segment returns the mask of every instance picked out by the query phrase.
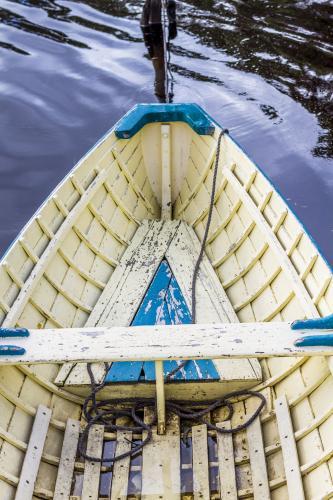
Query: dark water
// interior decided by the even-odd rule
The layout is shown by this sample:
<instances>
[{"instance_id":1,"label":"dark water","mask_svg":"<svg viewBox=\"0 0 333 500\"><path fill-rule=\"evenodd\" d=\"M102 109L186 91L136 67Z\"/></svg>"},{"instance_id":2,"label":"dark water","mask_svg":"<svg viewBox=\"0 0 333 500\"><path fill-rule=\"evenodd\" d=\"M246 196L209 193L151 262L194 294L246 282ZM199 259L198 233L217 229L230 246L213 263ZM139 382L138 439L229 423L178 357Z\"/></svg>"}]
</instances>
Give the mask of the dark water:
<instances>
[{"instance_id":1,"label":"dark water","mask_svg":"<svg viewBox=\"0 0 333 500\"><path fill-rule=\"evenodd\" d=\"M333 262L333 7L332 1L293 0L190 0L178 3L179 34L172 44L172 60L175 79L175 102L194 101L201 105L226 127L271 178L318 243L329 261ZM142 1L88 0L84 2L40 0L0 0L0 252L4 251L43 200L73 165L115 121L137 102L154 102L152 67L143 44L139 24Z\"/></svg>"}]
</instances>

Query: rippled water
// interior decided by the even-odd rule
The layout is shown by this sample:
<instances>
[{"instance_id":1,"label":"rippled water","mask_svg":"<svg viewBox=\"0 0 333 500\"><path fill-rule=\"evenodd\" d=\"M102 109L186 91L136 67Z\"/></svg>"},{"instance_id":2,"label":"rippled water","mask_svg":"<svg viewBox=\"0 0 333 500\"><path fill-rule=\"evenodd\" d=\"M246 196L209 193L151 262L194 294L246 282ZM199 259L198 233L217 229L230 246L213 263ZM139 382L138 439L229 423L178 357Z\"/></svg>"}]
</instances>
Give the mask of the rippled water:
<instances>
[{"instance_id":1,"label":"rippled water","mask_svg":"<svg viewBox=\"0 0 333 500\"><path fill-rule=\"evenodd\" d=\"M293 0L194 0L178 3L179 35L172 43L172 66L175 78L175 102L194 101L201 105L226 127L271 178L321 247L329 261L333 263L333 54L332 26L333 22L333 5L331 1ZM73 165L115 121L137 102L155 102L152 67L143 43L139 23L142 1L92 0L81 2L62 0L0 0L0 252L4 251L43 200Z\"/></svg>"}]
</instances>

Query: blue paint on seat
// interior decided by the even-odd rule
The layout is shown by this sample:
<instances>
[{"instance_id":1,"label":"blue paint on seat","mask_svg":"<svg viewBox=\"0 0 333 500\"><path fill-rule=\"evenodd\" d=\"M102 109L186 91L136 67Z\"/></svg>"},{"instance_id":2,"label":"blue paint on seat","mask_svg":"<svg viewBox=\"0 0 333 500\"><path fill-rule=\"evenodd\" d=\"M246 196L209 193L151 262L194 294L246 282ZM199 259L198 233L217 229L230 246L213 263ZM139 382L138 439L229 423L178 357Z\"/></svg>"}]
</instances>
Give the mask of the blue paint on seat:
<instances>
[{"instance_id":1,"label":"blue paint on seat","mask_svg":"<svg viewBox=\"0 0 333 500\"><path fill-rule=\"evenodd\" d=\"M157 122L173 122L178 121L187 123L198 135L213 135L215 128L214 122L204 110L196 104L192 103L179 103L177 104L139 104L133 107L118 123L115 128L115 133L118 139L128 139L134 135L147 124Z\"/></svg>"},{"instance_id":2,"label":"blue paint on seat","mask_svg":"<svg viewBox=\"0 0 333 500\"><path fill-rule=\"evenodd\" d=\"M167 261L163 260L160 265L144 298L131 325L133 326L162 324L191 324L191 316L188 308L179 286L171 270ZM149 381L155 381L155 362L117 362L112 364L110 369L106 377L106 382L128 382ZM186 363L185 367L174 376L172 380L219 380L219 376L214 364L211 360L191 360ZM164 375L165 376L177 367L177 362L172 360L163 362Z\"/></svg>"},{"instance_id":3,"label":"blue paint on seat","mask_svg":"<svg viewBox=\"0 0 333 500\"><path fill-rule=\"evenodd\" d=\"M28 337L29 335L29 330L25 328L0 328L0 338L11 337L9 338L18 337Z\"/></svg>"},{"instance_id":4,"label":"blue paint on seat","mask_svg":"<svg viewBox=\"0 0 333 500\"><path fill-rule=\"evenodd\" d=\"M333 329L333 314L327 316L319 318L314 318L302 320L297 320L292 323L291 328L292 330L309 329Z\"/></svg>"},{"instance_id":5,"label":"blue paint on seat","mask_svg":"<svg viewBox=\"0 0 333 500\"><path fill-rule=\"evenodd\" d=\"M21 356L25 354L26 352L27 351L23 348L18 346L12 345L1 345L0 348L0 356Z\"/></svg>"},{"instance_id":6,"label":"blue paint on seat","mask_svg":"<svg viewBox=\"0 0 333 500\"><path fill-rule=\"evenodd\" d=\"M333 334L327 334L323 335L321 334L318 334L314 335L307 335L298 339L294 342L294 345L298 347L309 346L333 346Z\"/></svg>"}]
</instances>

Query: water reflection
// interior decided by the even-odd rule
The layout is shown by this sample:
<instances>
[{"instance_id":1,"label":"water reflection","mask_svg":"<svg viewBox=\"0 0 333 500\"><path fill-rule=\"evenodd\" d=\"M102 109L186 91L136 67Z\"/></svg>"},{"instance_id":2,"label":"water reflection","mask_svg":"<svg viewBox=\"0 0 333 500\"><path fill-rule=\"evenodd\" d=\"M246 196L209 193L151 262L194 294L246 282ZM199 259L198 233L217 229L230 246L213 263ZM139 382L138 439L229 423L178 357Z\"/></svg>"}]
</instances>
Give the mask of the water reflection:
<instances>
[{"instance_id":1,"label":"water reflection","mask_svg":"<svg viewBox=\"0 0 333 500\"><path fill-rule=\"evenodd\" d=\"M333 16L333 3L328 0L264 0L186 0L177 2L178 35L171 45L171 68L175 79L174 101L196 101L225 126L273 179L298 215L322 245L327 256L333 260L333 170L331 161L333 157L333 44L331 27ZM74 164L112 124L137 102L152 102L166 99L162 59L161 32L157 30L145 47L140 26L145 0L0 0L0 175L0 254L5 249L37 207ZM152 64L155 72L155 89L152 83ZM150 58L145 54L152 50Z\"/></svg>"},{"instance_id":2,"label":"water reflection","mask_svg":"<svg viewBox=\"0 0 333 500\"><path fill-rule=\"evenodd\" d=\"M166 3L166 12L162 9L162 0L145 0L142 12L140 23L145 45L147 48L149 57L152 62L155 74L155 80L154 84L155 94L159 102L172 102L173 96L173 76L170 68L171 56L171 51L170 42L177 37L176 12L176 5L175 0L168 0Z\"/></svg>"}]
</instances>

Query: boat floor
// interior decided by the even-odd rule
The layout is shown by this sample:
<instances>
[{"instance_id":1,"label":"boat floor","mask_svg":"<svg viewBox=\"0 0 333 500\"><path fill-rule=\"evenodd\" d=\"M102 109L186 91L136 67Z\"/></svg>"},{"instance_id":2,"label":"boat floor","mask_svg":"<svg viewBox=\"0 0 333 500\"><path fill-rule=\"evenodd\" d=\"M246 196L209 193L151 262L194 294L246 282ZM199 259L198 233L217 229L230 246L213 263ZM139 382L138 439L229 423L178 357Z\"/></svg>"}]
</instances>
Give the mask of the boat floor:
<instances>
[{"instance_id":1,"label":"boat floor","mask_svg":"<svg viewBox=\"0 0 333 500\"><path fill-rule=\"evenodd\" d=\"M302 471L299 466L293 429L286 397L282 396L276 402L277 427L280 434L276 447L281 446L285 465L286 477L274 477L271 466L268 481L269 456L266 462L261 423L269 418L271 408L269 398L264 413L245 430L235 434L221 434L207 429L206 424L194 425L189 433L181 429L178 417L169 415L165 435L158 435L154 426L152 442L148 443L137 456L124 458L113 465L112 471L105 471L106 460L130 450L133 443L139 444L146 436L128 431L119 431L115 434L105 432L103 426L95 425L90 428L87 443L87 453L100 458L103 462L82 461L77 452L79 436L82 429L80 422L72 419L67 420L56 482L52 487L53 492L34 486L53 410L42 406L38 407L19 481L16 500L28 499L33 490L36 497L60 499L82 500L108 498L115 500L130 498L153 499L204 499L250 498L271 499L271 490L286 485L289 492L295 491L302 495ZM258 404L253 398L235 404L235 412L231 421L224 419L226 415L223 409L210 413L207 420L225 429L239 425L253 413ZM152 410L145 409L144 419L148 423L152 422ZM43 460L51 458L43 455Z\"/></svg>"}]
</instances>

